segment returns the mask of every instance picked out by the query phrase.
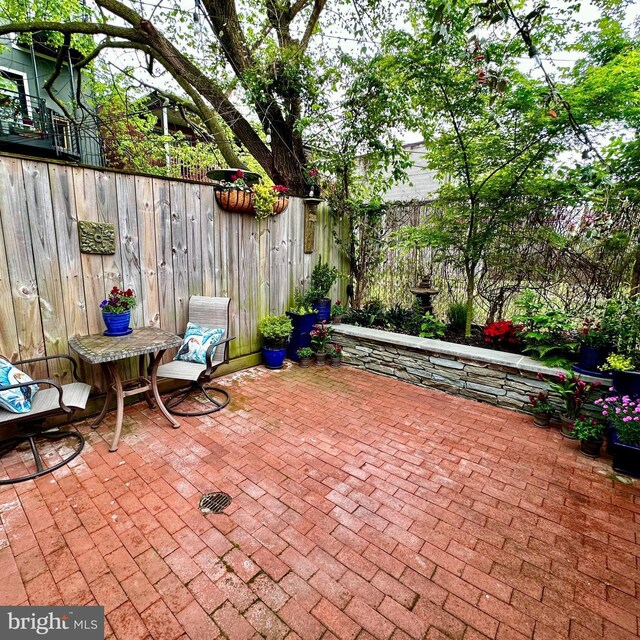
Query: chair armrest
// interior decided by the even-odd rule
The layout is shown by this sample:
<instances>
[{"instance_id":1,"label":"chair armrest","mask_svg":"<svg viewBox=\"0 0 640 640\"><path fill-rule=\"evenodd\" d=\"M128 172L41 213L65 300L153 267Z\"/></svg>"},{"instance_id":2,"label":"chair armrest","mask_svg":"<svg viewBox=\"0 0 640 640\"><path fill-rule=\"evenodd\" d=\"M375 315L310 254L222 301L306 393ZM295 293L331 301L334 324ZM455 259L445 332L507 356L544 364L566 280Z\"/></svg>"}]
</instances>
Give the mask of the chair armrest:
<instances>
[{"instance_id":1,"label":"chair armrest","mask_svg":"<svg viewBox=\"0 0 640 640\"><path fill-rule=\"evenodd\" d=\"M27 386L41 385L45 384L56 388L58 392L58 401L60 409L61 409L67 413L72 413L72 409L66 406L63 401L63 390L61 385L55 381L50 379L39 379L37 380L33 380L26 382L5 386L0 386L0 391L2 391L20 388Z\"/></svg>"},{"instance_id":2,"label":"chair armrest","mask_svg":"<svg viewBox=\"0 0 640 640\"><path fill-rule=\"evenodd\" d=\"M33 358L11 362L15 365L20 364L37 363L35 362L47 361L57 359L64 359L70 361L72 365L72 376L76 381L81 382L77 374L77 363L75 359L68 355L64 354L57 354L55 355L45 356L37 358Z\"/></svg>"},{"instance_id":3,"label":"chair armrest","mask_svg":"<svg viewBox=\"0 0 640 640\"><path fill-rule=\"evenodd\" d=\"M223 361L218 364L226 363L228 360L228 343L235 339L235 337L231 337L226 339L218 341L217 343L209 346L207 350L206 356L207 364L207 374L211 372L214 368L214 364L212 360L213 355L218 347L225 344L225 353Z\"/></svg>"}]
</instances>

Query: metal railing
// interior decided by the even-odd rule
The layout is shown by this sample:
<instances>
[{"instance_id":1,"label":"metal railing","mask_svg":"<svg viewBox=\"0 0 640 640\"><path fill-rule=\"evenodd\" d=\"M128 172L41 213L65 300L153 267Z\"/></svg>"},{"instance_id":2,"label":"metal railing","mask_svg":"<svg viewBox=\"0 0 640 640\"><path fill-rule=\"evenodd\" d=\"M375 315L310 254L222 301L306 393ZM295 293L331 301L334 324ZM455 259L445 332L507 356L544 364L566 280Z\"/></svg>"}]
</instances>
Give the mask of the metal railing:
<instances>
[{"instance_id":1,"label":"metal railing","mask_svg":"<svg viewBox=\"0 0 640 640\"><path fill-rule=\"evenodd\" d=\"M6 144L15 145L27 145L54 151L56 155L79 159L80 155L79 135L76 124L47 107L44 99L0 87L0 140Z\"/></svg>"}]
</instances>

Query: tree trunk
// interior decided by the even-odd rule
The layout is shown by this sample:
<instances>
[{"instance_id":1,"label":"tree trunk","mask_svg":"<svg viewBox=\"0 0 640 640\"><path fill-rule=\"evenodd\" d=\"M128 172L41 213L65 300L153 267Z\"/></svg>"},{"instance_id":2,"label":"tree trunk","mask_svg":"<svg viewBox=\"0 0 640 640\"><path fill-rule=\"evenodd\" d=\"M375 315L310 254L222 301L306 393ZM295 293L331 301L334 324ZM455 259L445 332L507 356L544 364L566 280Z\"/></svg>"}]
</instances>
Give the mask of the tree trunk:
<instances>
[{"instance_id":1,"label":"tree trunk","mask_svg":"<svg viewBox=\"0 0 640 640\"><path fill-rule=\"evenodd\" d=\"M470 337L473 317L474 307L475 279L475 265L470 265L467 269L467 280L466 303L466 312L465 335L466 337Z\"/></svg>"},{"instance_id":2,"label":"tree trunk","mask_svg":"<svg viewBox=\"0 0 640 640\"><path fill-rule=\"evenodd\" d=\"M630 282L630 295L633 297L637 296L640 291L640 244L637 244L634 256L634 260L631 271Z\"/></svg>"}]
</instances>

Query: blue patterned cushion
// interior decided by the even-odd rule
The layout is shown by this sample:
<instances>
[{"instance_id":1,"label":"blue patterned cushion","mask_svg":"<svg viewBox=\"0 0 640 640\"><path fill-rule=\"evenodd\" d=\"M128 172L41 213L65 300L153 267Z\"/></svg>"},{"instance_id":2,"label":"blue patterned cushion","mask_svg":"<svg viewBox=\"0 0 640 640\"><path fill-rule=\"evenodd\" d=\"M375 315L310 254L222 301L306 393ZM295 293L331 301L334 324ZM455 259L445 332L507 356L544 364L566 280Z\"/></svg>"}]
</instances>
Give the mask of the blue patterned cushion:
<instances>
[{"instance_id":1,"label":"blue patterned cushion","mask_svg":"<svg viewBox=\"0 0 640 640\"><path fill-rule=\"evenodd\" d=\"M218 343L222 338L224 334L224 329L220 328L212 328L200 326L189 322L184 336L183 343L174 359L179 360L203 364L207 364L206 359L206 354L209 347Z\"/></svg>"},{"instance_id":2,"label":"blue patterned cushion","mask_svg":"<svg viewBox=\"0 0 640 640\"><path fill-rule=\"evenodd\" d=\"M32 385L8 390L0 391L0 407L8 411L15 413L28 413L31 409L31 401L38 389L38 385ZM23 382L27 382L32 380L29 376L4 359L0 358L0 387L4 387Z\"/></svg>"}]
</instances>

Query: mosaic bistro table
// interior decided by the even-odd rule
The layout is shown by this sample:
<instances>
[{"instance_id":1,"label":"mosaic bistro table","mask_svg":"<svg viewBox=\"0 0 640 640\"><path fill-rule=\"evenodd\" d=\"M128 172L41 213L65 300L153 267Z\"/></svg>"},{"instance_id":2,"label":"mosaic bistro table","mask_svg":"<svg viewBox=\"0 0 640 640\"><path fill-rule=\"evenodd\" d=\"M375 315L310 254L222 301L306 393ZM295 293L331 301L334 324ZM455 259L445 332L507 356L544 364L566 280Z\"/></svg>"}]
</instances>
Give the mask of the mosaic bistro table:
<instances>
[{"instance_id":1,"label":"mosaic bistro table","mask_svg":"<svg viewBox=\"0 0 640 640\"><path fill-rule=\"evenodd\" d=\"M157 370L163 355L167 349L180 346L183 342L181 337L154 327L135 328L128 336L110 337L99 334L76 337L69 339L69 345L81 359L90 364L100 364L108 381L105 403L100 414L91 426L95 429L103 421L114 393L116 398L116 418L115 433L109 451L117 451L122 426L125 397L142 393L150 407L154 409L154 400L158 409L175 428L181 426L164 406L157 385ZM116 361L139 356L139 377L123 381L117 370ZM145 361L148 354L150 363L145 369Z\"/></svg>"}]
</instances>

